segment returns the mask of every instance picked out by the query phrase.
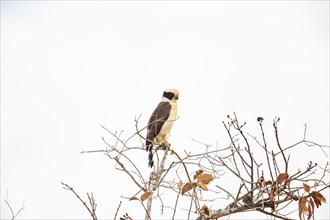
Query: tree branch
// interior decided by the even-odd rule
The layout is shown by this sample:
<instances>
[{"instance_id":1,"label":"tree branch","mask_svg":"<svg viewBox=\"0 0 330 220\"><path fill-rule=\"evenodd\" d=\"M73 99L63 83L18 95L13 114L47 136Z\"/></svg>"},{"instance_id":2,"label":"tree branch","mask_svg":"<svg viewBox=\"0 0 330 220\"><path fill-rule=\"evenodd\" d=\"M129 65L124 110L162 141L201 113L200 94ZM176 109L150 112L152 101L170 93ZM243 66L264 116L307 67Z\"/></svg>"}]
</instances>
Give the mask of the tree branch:
<instances>
[{"instance_id":1,"label":"tree branch","mask_svg":"<svg viewBox=\"0 0 330 220\"><path fill-rule=\"evenodd\" d=\"M77 194L73 188L66 184L62 182L60 183L64 186L63 188L70 191L74 193L74 195L78 198L88 211L90 214L93 220L97 220L96 213L96 206L97 206L94 198L92 193L91 196L87 193L88 198L91 206L91 208L89 207L88 206L86 202Z\"/></svg>"}]
</instances>

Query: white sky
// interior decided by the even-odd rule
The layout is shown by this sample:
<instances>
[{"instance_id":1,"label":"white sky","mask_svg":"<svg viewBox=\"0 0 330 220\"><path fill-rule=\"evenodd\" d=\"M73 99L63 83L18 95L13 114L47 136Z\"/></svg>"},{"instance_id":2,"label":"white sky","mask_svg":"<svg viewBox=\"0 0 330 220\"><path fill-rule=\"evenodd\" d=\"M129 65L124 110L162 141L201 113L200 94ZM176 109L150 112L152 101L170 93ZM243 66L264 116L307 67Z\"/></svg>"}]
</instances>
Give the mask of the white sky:
<instances>
[{"instance_id":1,"label":"white sky","mask_svg":"<svg viewBox=\"0 0 330 220\"><path fill-rule=\"evenodd\" d=\"M144 218L139 204L126 201L119 196L132 196L137 190L126 176L113 169L114 163L101 155L79 155L82 150L105 149L100 137L107 135L100 126L101 124L113 131L123 129L128 136L134 128L134 117L142 114L140 125L145 125L151 113L160 100L163 90L174 87L180 91L179 108L179 119L173 127L170 142L178 152L205 149L191 141L191 137L212 145L227 146L227 140L222 123L234 110L241 120L248 123L247 128L250 133L258 135L257 116L263 116L270 140L273 134L271 123L275 115L281 118L280 126L283 146L302 140L304 124L308 124L308 138L319 143L329 145L329 1L232 1L191 1L125 2L107 1L69 1L1 1L1 218L10 218L10 212L3 202L7 192L13 208L17 210L24 200L25 207L19 218L48 219L89 218L89 214L71 193L62 189L61 181L73 186L83 196L92 190L98 202L98 218L113 218L119 201L124 201L119 214L129 213L136 218ZM318 159L320 151L316 150L309 151L304 149L292 155L291 162L297 164L303 169L309 159ZM329 202L317 210L317 219L329 219ZM135 159L145 162L143 170L147 177L147 152ZM154 207L153 212L158 219L167 217L157 215L158 207Z\"/></svg>"}]
</instances>

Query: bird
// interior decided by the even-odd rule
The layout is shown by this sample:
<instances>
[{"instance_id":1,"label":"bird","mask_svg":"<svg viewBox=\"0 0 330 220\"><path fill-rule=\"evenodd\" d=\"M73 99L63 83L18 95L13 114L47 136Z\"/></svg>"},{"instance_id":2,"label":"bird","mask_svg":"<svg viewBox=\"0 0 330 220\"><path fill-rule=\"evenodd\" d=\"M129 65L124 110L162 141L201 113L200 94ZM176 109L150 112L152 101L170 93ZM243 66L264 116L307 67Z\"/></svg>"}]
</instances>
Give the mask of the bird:
<instances>
[{"instance_id":1,"label":"bird","mask_svg":"<svg viewBox=\"0 0 330 220\"><path fill-rule=\"evenodd\" d=\"M148 165L151 169L154 165L153 156L153 148L162 147L171 147L168 143L168 139L170 131L177 117L178 108L177 103L179 96L179 91L175 88L164 90L161 101L155 109L152 114L150 118L147 126L146 145L146 149L149 153L148 160Z\"/></svg>"}]
</instances>

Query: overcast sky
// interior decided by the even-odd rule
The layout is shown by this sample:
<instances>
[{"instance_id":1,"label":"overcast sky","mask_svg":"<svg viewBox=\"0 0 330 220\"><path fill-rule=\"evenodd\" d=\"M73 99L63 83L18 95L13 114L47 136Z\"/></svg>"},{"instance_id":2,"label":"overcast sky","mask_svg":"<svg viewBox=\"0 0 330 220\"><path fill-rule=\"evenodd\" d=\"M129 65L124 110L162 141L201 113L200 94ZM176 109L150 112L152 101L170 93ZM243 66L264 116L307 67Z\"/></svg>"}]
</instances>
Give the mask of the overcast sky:
<instances>
[{"instance_id":1,"label":"overcast sky","mask_svg":"<svg viewBox=\"0 0 330 220\"><path fill-rule=\"evenodd\" d=\"M140 125L146 125L150 115L160 100L163 90L176 87L180 92L178 119L173 127L170 142L178 152L200 150L190 137L212 145L218 143L221 148L228 144L222 124L228 114L235 112L242 121L246 121L250 133L258 135L257 116L263 116L269 137L274 133L271 127L272 119L277 116L281 118L280 126L283 146L302 140L304 129L304 124L308 124L307 139L329 146L329 1L208 1L161 1L153 2L125 1L121 2L111 1L1 1L1 218L10 218L10 212L2 200L7 196L15 211L24 203L25 208L18 217L25 219L48 219L89 218L89 214L71 193L62 189L61 181L73 186L84 196L92 190L98 202L98 218L112 218L120 201L124 201L119 215L128 212L135 218L144 218L139 204L125 201L119 196L132 196L137 190L127 177L114 169L114 163L102 155L80 154L83 150L105 149L100 137L107 135L99 125L103 125L112 131L124 130L127 135L134 130L134 117L141 114ZM318 158L323 155L319 150L305 151L305 146L302 151L297 151L290 161L303 169L312 155ZM329 219L329 202L318 210L316 219ZM145 161L144 175L148 176L146 152L134 160ZM158 219L167 217L158 215L158 206L152 209ZM330 195L326 195L328 202Z\"/></svg>"}]
</instances>

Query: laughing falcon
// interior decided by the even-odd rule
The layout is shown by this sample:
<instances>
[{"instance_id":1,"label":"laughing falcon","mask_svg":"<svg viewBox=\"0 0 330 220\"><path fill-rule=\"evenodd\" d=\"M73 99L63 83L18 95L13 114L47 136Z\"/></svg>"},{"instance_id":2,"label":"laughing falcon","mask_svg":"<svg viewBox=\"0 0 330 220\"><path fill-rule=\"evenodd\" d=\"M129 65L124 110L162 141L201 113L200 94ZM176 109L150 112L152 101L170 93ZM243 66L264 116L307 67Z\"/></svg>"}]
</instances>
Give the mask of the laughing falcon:
<instances>
[{"instance_id":1,"label":"laughing falcon","mask_svg":"<svg viewBox=\"0 0 330 220\"><path fill-rule=\"evenodd\" d=\"M148 165L152 168L154 166L153 155L153 151L152 153L153 146L162 146L169 147L167 140L169 136L170 131L177 116L177 101L179 97L179 91L175 89L168 89L163 92L163 96L161 101L156 108L152 114L149 120L147 128L146 149L149 153L149 161Z\"/></svg>"}]
</instances>

